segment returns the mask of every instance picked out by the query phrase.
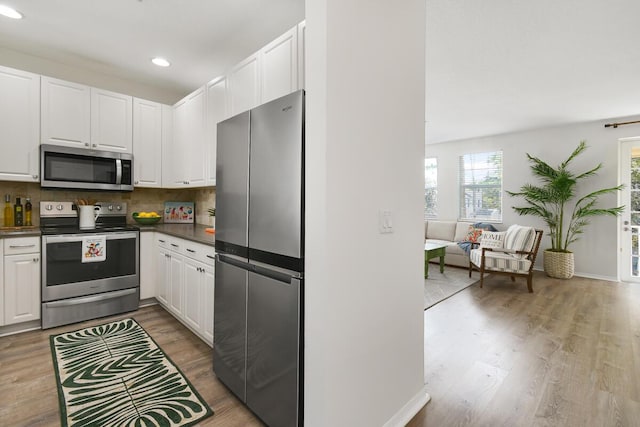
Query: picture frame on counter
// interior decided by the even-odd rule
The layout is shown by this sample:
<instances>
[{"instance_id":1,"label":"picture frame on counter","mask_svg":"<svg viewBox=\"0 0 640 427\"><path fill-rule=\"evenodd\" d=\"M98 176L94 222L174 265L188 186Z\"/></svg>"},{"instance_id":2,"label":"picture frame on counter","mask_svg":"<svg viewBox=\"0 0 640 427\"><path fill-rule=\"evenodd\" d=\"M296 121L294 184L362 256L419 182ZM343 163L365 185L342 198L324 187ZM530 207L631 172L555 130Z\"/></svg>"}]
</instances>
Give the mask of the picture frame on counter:
<instances>
[{"instance_id":1,"label":"picture frame on counter","mask_svg":"<svg viewBox=\"0 0 640 427\"><path fill-rule=\"evenodd\" d=\"M172 223L193 224L195 221L195 202L165 202L164 206L163 215L164 223Z\"/></svg>"}]
</instances>

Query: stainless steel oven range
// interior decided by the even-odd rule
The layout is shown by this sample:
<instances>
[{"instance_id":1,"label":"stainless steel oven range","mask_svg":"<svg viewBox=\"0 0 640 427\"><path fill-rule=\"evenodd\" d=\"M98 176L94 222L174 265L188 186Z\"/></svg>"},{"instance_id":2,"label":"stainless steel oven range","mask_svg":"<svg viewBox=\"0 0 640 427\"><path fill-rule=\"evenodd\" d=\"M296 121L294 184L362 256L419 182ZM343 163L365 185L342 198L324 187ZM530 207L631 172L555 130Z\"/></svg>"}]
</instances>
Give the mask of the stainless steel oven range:
<instances>
[{"instance_id":1,"label":"stainless steel oven range","mask_svg":"<svg viewBox=\"0 0 640 427\"><path fill-rule=\"evenodd\" d=\"M127 214L126 203L98 202L95 211L97 215L95 229L79 229L77 206L71 202L41 201L40 206L40 215L42 239L42 329L48 328L136 310L139 303L139 228L126 225Z\"/></svg>"}]
</instances>

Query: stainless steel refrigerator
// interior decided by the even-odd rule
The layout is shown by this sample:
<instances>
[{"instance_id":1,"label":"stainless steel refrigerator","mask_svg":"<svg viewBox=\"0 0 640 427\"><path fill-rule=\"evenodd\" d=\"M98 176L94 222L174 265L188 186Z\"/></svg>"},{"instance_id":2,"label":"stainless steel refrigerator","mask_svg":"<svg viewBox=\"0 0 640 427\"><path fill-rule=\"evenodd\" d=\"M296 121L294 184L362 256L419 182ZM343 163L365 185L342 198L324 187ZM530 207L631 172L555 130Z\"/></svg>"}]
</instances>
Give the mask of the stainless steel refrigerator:
<instances>
[{"instance_id":1,"label":"stainless steel refrigerator","mask_svg":"<svg viewBox=\"0 0 640 427\"><path fill-rule=\"evenodd\" d=\"M217 128L216 203L216 246L213 368L218 378L260 418L269 426L299 426L303 424L302 383L304 258L304 91L298 91L260 106L219 123Z\"/></svg>"}]
</instances>

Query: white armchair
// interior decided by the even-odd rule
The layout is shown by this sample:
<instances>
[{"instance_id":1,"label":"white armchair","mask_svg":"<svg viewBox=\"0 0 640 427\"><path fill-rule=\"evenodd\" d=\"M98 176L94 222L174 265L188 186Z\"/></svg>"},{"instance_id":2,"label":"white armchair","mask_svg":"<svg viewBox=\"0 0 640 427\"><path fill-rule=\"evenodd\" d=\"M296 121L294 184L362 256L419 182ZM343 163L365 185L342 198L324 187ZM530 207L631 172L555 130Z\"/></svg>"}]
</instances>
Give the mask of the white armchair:
<instances>
[{"instance_id":1,"label":"white armchair","mask_svg":"<svg viewBox=\"0 0 640 427\"><path fill-rule=\"evenodd\" d=\"M484 232L480 240L480 247L470 250L469 277L474 269L480 271L480 287L483 287L484 273L500 274L509 275L514 282L516 276L526 277L529 292L533 293L532 281L533 268L542 237L543 231L529 227L525 227L513 224L506 232Z\"/></svg>"}]
</instances>

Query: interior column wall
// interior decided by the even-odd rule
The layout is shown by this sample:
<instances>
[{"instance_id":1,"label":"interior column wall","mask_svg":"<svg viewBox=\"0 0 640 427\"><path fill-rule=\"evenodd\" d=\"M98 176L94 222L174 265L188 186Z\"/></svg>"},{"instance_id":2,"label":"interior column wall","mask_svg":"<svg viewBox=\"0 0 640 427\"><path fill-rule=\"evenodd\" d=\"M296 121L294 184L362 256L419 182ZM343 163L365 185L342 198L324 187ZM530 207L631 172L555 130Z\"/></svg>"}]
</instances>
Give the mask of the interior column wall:
<instances>
[{"instance_id":1,"label":"interior column wall","mask_svg":"<svg viewBox=\"0 0 640 427\"><path fill-rule=\"evenodd\" d=\"M359 0L310 0L306 2L307 30L306 61L307 110L306 133L306 176L305 393L305 424L311 426L373 426L403 424L403 414L417 411L427 398L424 389L423 270L423 248L424 66L426 5L424 0L405 1L400 8L397 3ZM390 212L394 232L382 234L378 231L380 211Z\"/></svg>"}]
</instances>

